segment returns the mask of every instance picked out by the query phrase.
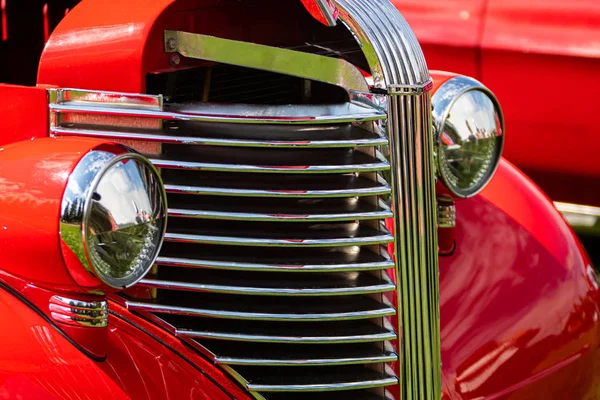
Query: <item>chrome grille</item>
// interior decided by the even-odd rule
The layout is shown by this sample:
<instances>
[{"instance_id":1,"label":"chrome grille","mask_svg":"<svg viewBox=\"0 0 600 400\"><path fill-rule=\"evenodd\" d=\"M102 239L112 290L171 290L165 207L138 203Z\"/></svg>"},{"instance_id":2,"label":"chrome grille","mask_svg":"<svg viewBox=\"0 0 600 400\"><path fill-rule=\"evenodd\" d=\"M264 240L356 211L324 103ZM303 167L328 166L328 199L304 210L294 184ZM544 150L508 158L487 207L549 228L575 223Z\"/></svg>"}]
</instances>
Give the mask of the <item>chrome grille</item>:
<instances>
[{"instance_id":1,"label":"chrome grille","mask_svg":"<svg viewBox=\"0 0 600 400\"><path fill-rule=\"evenodd\" d=\"M57 90L52 103L52 134L108 138L126 143L143 151L160 169L168 192L169 220L166 241L154 271L132 291L121 296L127 306L165 327L226 369L258 398L294 398L310 391L316 399L328 397L317 392L351 390L346 395L353 398L384 398L385 387L399 384L393 365L399 360L395 350L397 315L396 265L387 251L395 239L387 228L393 215L389 202L392 192L385 178L390 175L390 165L386 157L388 140L377 128L385 125L386 113L380 109L353 102L335 105L269 106L195 104L163 105L160 97L109 94L99 98L88 92Z\"/></svg>"}]
</instances>

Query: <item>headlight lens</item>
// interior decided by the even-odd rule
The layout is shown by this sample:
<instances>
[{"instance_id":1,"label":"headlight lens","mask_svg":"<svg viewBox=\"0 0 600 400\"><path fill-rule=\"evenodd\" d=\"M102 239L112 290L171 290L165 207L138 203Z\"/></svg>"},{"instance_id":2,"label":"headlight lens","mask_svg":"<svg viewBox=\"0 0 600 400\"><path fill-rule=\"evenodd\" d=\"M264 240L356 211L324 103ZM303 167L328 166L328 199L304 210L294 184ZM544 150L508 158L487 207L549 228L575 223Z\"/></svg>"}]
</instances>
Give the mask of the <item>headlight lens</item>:
<instances>
[{"instance_id":1,"label":"headlight lens","mask_svg":"<svg viewBox=\"0 0 600 400\"><path fill-rule=\"evenodd\" d=\"M491 92L477 81L462 76L451 79L439 88L432 100L434 107L434 122L437 134L436 151L439 177L454 195L461 198L471 197L483 189L491 179L498 165L502 152L504 138L502 114L497 101Z\"/></svg>"},{"instance_id":2,"label":"headlight lens","mask_svg":"<svg viewBox=\"0 0 600 400\"><path fill-rule=\"evenodd\" d=\"M72 252L86 269L108 286L115 288L126 288L138 282L152 266L157 256L164 237L166 222L166 198L163 186L155 169L146 159L135 153L116 154L105 151L92 151L83 158L70 176L63 199L60 231L63 244L63 251ZM65 256L65 261L72 258Z\"/></svg>"}]
</instances>

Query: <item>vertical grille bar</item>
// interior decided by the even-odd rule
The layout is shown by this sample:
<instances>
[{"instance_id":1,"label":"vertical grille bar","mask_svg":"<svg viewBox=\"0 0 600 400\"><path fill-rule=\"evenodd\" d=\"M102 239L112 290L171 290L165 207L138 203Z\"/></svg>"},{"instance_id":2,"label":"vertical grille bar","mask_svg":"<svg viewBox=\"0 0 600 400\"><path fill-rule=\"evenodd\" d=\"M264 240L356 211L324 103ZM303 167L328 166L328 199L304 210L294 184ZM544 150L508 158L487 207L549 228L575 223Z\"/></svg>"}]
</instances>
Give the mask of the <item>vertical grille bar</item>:
<instances>
[{"instance_id":1,"label":"vertical grille bar","mask_svg":"<svg viewBox=\"0 0 600 400\"><path fill-rule=\"evenodd\" d=\"M404 385L402 391L404 399L433 399L441 392L439 318L439 295L435 199L435 180L433 168L433 141L430 114L430 93L412 95L390 96L388 109L389 117L388 127L392 150L393 182L395 189L394 205L396 216L397 243L395 252L399 266L400 303L402 335L401 344L401 366Z\"/></svg>"},{"instance_id":2,"label":"vertical grille bar","mask_svg":"<svg viewBox=\"0 0 600 400\"><path fill-rule=\"evenodd\" d=\"M403 17L389 0L335 0L340 8L340 18L360 43L373 77L374 87L388 92L388 135L390 142L393 181L396 242L394 254L399 268L399 323L402 333L400 343L401 396L405 399L439 399L441 392L441 377L439 319L439 297L435 185L433 151L433 134L431 126L431 104L430 95L431 81L422 51L414 34Z\"/></svg>"}]
</instances>

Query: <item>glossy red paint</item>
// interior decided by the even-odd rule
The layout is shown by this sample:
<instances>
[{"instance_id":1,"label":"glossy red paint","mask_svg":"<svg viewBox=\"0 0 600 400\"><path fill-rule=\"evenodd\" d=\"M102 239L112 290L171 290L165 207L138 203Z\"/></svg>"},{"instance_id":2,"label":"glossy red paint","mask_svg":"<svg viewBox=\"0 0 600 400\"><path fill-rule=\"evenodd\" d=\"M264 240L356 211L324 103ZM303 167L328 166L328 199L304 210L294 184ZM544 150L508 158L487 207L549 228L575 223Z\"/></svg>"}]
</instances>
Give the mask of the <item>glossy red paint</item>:
<instances>
[{"instance_id":1,"label":"glossy red paint","mask_svg":"<svg viewBox=\"0 0 600 400\"><path fill-rule=\"evenodd\" d=\"M149 393L152 399L231 399L241 400L250 399L249 395L221 370L212 363L184 344L176 337L137 315L133 314L116 302L110 302L111 312L109 342L111 350L107 362L98 365L110 374L110 370L118 371L123 365L132 370L136 368L138 377L132 382L123 382L128 392L144 398L144 394ZM174 353L194 365L193 369L188 363L186 369L180 360L176 366L170 366ZM157 382L156 376L167 376L162 382ZM139 368L142 364L145 368Z\"/></svg>"},{"instance_id":2,"label":"glossy red paint","mask_svg":"<svg viewBox=\"0 0 600 400\"><path fill-rule=\"evenodd\" d=\"M33 307L39 312L45 315L46 319L52 320L55 325L59 329L85 352L92 357L99 359L104 359L107 354L107 328L77 326L65 324L52 317L50 307L51 298L58 293L56 291L41 288L30 283L23 279L13 276L0 269L0 280L11 289L23 297ZM83 301L106 301L105 295L86 295L75 293L69 293L67 298Z\"/></svg>"},{"instance_id":3,"label":"glossy red paint","mask_svg":"<svg viewBox=\"0 0 600 400\"><path fill-rule=\"evenodd\" d=\"M65 292L88 292L94 290L110 290L84 270L67 270L60 247L59 226L60 206L67 181L76 164L90 150L104 146L104 142L93 139L51 138L46 137L8 144L0 148L0 237L0 245L2 256L0 260L0 270L40 287ZM124 152L124 148L110 145L111 151ZM31 243L35 240L35 248Z\"/></svg>"},{"instance_id":4,"label":"glossy red paint","mask_svg":"<svg viewBox=\"0 0 600 400\"><path fill-rule=\"evenodd\" d=\"M146 74L177 70L203 65L201 61L183 58L180 64L175 67L171 65L170 54L164 52L164 29L201 33L231 39L244 40L257 43L277 45L282 37L302 36L302 25L314 21L299 1L282 3L274 0L253 3L252 7L239 6L236 1L222 6L213 0L158 0L150 2L143 0L86 0L73 9L57 27L48 42L40 61L37 83L66 87L138 93L145 93ZM280 31L287 35L272 35Z\"/></svg>"},{"instance_id":5,"label":"glossy red paint","mask_svg":"<svg viewBox=\"0 0 600 400\"><path fill-rule=\"evenodd\" d=\"M3 329L0 329L0 341L2 348L0 355L0 398L5 399L116 399L128 399L127 395L112 378L97 366L98 365L70 343L51 325L18 299L0 288L0 318L3 322ZM10 329L6 329L6 324L10 324Z\"/></svg>"},{"instance_id":6,"label":"glossy red paint","mask_svg":"<svg viewBox=\"0 0 600 400\"><path fill-rule=\"evenodd\" d=\"M478 49L484 22L485 9L487 0L433 0L429 1L411 0L390 0L400 10L415 32L423 49L429 69L441 69L451 71L469 76L476 76L478 72Z\"/></svg>"},{"instance_id":7,"label":"glossy red paint","mask_svg":"<svg viewBox=\"0 0 600 400\"><path fill-rule=\"evenodd\" d=\"M585 204L600 205L600 192L589 188L600 180L600 166L597 161L597 150L600 146L600 131L592 118L600 107L600 100L597 95L600 89L597 73L600 68L600 2L593 0L570 1L558 0L510 0L506 1L490 0L485 32L482 41L481 80L494 91L503 105L509 135L505 149L506 157L528 173L532 172L538 184L555 200ZM523 70L535 78L535 96L524 95L514 88L524 81ZM560 185L572 177L580 177L578 185ZM582 89L569 93L564 86L583 85ZM556 174L566 179L554 180Z\"/></svg>"},{"instance_id":8,"label":"glossy red paint","mask_svg":"<svg viewBox=\"0 0 600 400\"><path fill-rule=\"evenodd\" d=\"M0 329L0 341L3 345L0 357L0 398L7 399L119 399L182 399L215 400L236 398L245 399L224 392L219 385L199 371L170 349L146 334L119 319L111 316L110 327L108 334L109 351L106 361L101 362L93 361L67 341L54 327L19 300L0 288L0 319L11 324L9 329Z\"/></svg>"},{"instance_id":9,"label":"glossy red paint","mask_svg":"<svg viewBox=\"0 0 600 400\"><path fill-rule=\"evenodd\" d=\"M600 2L595 0L566 1L562 0L464 0L421 2L414 0L392 0L397 8L405 15L423 46L429 68L450 70L472 76L480 80L496 94L503 108L508 133L505 145L504 155L529 175L555 200L559 201L600 206L600 190L590 190L600 178L600 166L596 161L600 138L596 124L588 121L600 107L599 97L600 83L596 76L600 66ZM571 92L570 87L579 88Z\"/></svg>"},{"instance_id":10,"label":"glossy red paint","mask_svg":"<svg viewBox=\"0 0 600 400\"><path fill-rule=\"evenodd\" d=\"M532 182L506 161L502 161L498 172L488 187L479 195L471 199L457 202L456 252L451 256L440 258L441 324L443 372L451 399L502 398L569 398L586 399L597 398L599 380L594 373L599 366L599 327L598 286L593 269L572 232L548 199Z\"/></svg>"},{"instance_id":11,"label":"glossy red paint","mask_svg":"<svg viewBox=\"0 0 600 400\"><path fill-rule=\"evenodd\" d=\"M39 88L0 84L0 98L5 99L2 103L0 110L0 118L3 122L3 130L0 136L0 145L37 138L48 137L48 115L47 110L48 104L47 93L45 89Z\"/></svg>"}]
</instances>

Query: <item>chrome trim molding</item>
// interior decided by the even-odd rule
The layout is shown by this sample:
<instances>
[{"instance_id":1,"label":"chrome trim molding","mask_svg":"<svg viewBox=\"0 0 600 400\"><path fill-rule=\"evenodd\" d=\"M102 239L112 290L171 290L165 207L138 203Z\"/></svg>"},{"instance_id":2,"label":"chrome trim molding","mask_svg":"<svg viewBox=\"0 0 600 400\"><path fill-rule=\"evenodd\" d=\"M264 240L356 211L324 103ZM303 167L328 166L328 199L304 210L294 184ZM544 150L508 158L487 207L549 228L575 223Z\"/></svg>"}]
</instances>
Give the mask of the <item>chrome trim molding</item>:
<instances>
[{"instance_id":1,"label":"chrome trim molding","mask_svg":"<svg viewBox=\"0 0 600 400\"><path fill-rule=\"evenodd\" d=\"M55 321L65 324L80 327L85 327L102 328L108 326L108 305L106 301L84 301L71 299L56 295L50 298L49 305L50 314Z\"/></svg>"},{"instance_id":2,"label":"chrome trim molding","mask_svg":"<svg viewBox=\"0 0 600 400\"><path fill-rule=\"evenodd\" d=\"M343 22L354 35L361 47L370 66L375 88L387 90L390 94L417 94L423 90L427 91L431 85L431 80L425 59L421 48L412 30L405 19L389 0L336 0L340 10L340 17Z\"/></svg>"},{"instance_id":3,"label":"chrome trim molding","mask_svg":"<svg viewBox=\"0 0 600 400\"><path fill-rule=\"evenodd\" d=\"M341 20L353 33L360 44L370 66L375 88L385 90L389 95L387 102L388 122L386 127L390 143L392 174L393 200L396 216L394 220L396 233L395 254L399 263L400 317L402 332L400 353L402 398L413 400L438 400L441 394L441 355L439 303L439 273L437 249L437 211L435 193L434 148L431 114L431 80L422 50L413 32L397 9L387 0L338 0Z\"/></svg>"},{"instance_id":4,"label":"chrome trim molding","mask_svg":"<svg viewBox=\"0 0 600 400\"><path fill-rule=\"evenodd\" d=\"M367 83L361 72L352 64L344 60L291 50L256 44L225 39L205 35L176 31L165 31L165 51L178 53L185 57L274 72L322 82L342 87L348 91L369 92Z\"/></svg>"},{"instance_id":5,"label":"chrome trim molding","mask_svg":"<svg viewBox=\"0 0 600 400\"><path fill-rule=\"evenodd\" d=\"M579 233L584 233L589 235L600 236L600 207L589 206L558 202L554 202L555 207L561 212L565 219L574 230Z\"/></svg>"},{"instance_id":6,"label":"chrome trim molding","mask_svg":"<svg viewBox=\"0 0 600 400\"><path fill-rule=\"evenodd\" d=\"M333 124L338 123L382 120L386 118L385 111L380 109L374 104L366 101L357 94L352 94L350 103L321 105L300 105L292 107L279 105L261 107L256 105L197 103L193 105L179 104L170 104L159 109L153 109L115 106L110 106L100 102L95 104L70 101L62 103L51 103L50 109L55 115L82 114L102 116L154 119L169 121L214 122L245 124L280 125ZM157 101L161 100L162 96L150 96ZM131 94L121 93L120 96L127 97ZM90 90L89 94L102 94ZM73 89L63 89L60 91L70 91Z\"/></svg>"},{"instance_id":7,"label":"chrome trim molding","mask_svg":"<svg viewBox=\"0 0 600 400\"><path fill-rule=\"evenodd\" d=\"M450 203L439 201L437 206L438 222L438 228L454 228L456 225L456 208L454 203Z\"/></svg>"}]
</instances>

